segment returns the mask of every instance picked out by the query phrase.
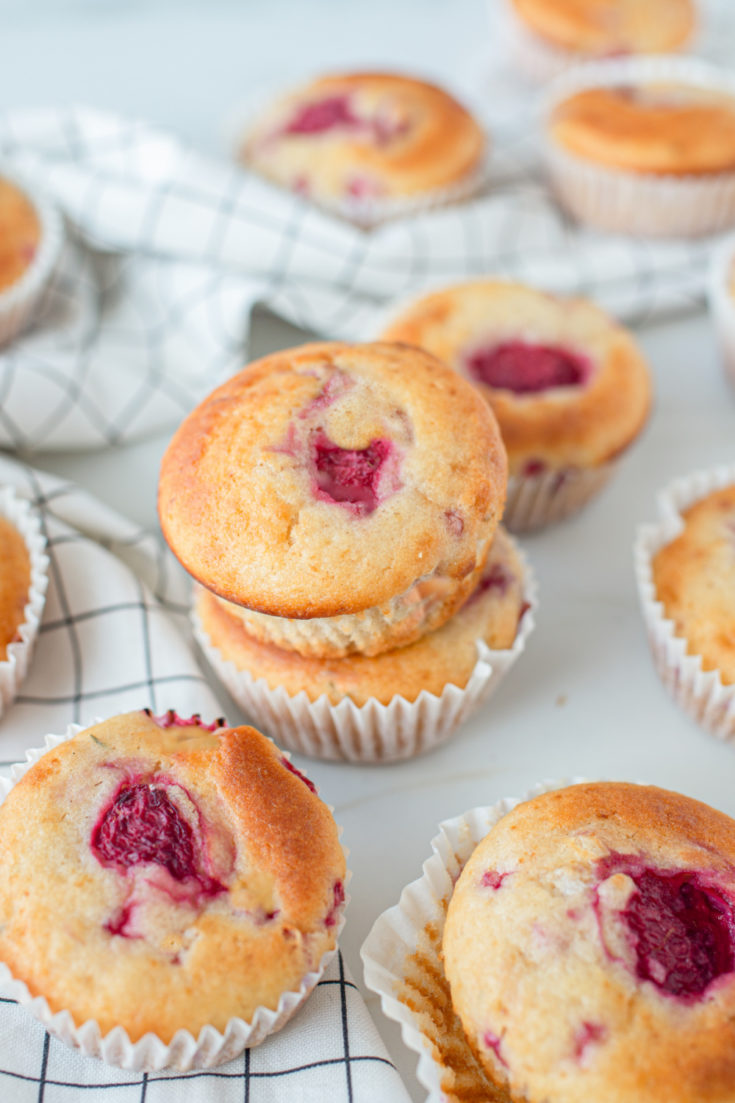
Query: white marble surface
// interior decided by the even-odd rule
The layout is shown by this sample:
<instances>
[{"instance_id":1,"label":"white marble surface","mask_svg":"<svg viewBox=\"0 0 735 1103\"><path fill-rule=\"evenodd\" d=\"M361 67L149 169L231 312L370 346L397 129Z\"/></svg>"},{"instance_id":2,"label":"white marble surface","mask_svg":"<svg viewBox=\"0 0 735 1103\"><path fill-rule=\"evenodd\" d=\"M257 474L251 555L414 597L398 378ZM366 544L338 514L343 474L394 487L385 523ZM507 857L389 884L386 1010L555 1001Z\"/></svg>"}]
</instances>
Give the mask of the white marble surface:
<instances>
[{"instance_id":1,"label":"white marble surface","mask_svg":"<svg viewBox=\"0 0 735 1103\"><path fill-rule=\"evenodd\" d=\"M343 942L351 969L360 976L359 947L376 915L396 901L404 884L418 876L438 821L473 806L525 791L539 779L578 775L650 780L689 793L735 815L735 751L712 740L674 709L655 677L647 651L633 580L631 549L636 523L653 516L655 492L672 477L735 458L735 395L725 382L708 319L704 313L651 326L639 334L653 367L659 393L649 429L607 492L579 518L525 542L542 587L538 626L527 651L494 698L448 745L431 755L400 765L364 768L316 763L308 767L326 798L333 803L353 857L352 903ZM325 65L396 64L450 78L475 61L486 29L481 0L410 0L356 4L314 0L307 6L281 1L270 4L71 4L17 3L0 6L4 65L0 69L0 103L79 100L145 116L170 125L204 148L216 149L219 120L246 89L267 78L270 82ZM95 455L32 456L38 466L72 478L139 523L154 527L157 470L168 434L136 445ZM370 1004L416 1100L423 1097L414 1075L415 1062L371 999ZM261 319L255 329L253 353L297 342L299 334L276 321Z\"/></svg>"}]
</instances>

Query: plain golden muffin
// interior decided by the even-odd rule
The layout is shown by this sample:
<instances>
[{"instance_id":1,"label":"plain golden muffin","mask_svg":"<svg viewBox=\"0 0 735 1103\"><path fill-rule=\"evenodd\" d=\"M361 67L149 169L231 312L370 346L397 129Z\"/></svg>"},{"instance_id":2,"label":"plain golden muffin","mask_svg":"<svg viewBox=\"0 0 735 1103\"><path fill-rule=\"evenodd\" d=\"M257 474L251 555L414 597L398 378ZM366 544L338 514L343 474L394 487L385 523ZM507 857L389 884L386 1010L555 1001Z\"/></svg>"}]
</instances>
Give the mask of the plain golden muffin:
<instances>
[{"instance_id":1,"label":"plain golden muffin","mask_svg":"<svg viewBox=\"0 0 735 1103\"><path fill-rule=\"evenodd\" d=\"M582 56L599 57L633 53L666 53L680 49L691 36L696 25L696 11L693 0L511 0L516 14L527 28L551 45Z\"/></svg>"},{"instance_id":2,"label":"plain golden muffin","mask_svg":"<svg viewBox=\"0 0 735 1103\"><path fill-rule=\"evenodd\" d=\"M277 183L318 202L340 200L385 200L415 196L450 188L474 176L482 164L486 149L486 135L471 114L444 90L432 84L397 74L364 72L326 75L284 94L264 110L252 126L241 149L241 158L248 166Z\"/></svg>"},{"instance_id":3,"label":"plain golden muffin","mask_svg":"<svg viewBox=\"0 0 735 1103\"><path fill-rule=\"evenodd\" d=\"M0 958L34 995L44 995L52 1011L69 1009L77 1025L94 1018L104 1034L120 1023L134 1042L150 1030L167 1043L180 1027L196 1036L206 1023L222 1031L232 1016L250 1022L257 1007L276 1008L284 991L298 990L305 975L316 970L325 952L333 948L344 899L345 862L334 820L314 789L270 741L250 727L231 728L136 711L99 723L44 754L13 788L0 809Z\"/></svg>"},{"instance_id":4,"label":"plain golden muffin","mask_svg":"<svg viewBox=\"0 0 735 1103\"><path fill-rule=\"evenodd\" d=\"M684 528L680 535L656 554L652 564L652 574L657 600L662 604L665 617L674 623L675 635L687 640L687 653L701 656L703 671L718 671L724 685L735 685L735 485L711 493L683 513Z\"/></svg>"},{"instance_id":5,"label":"plain golden muffin","mask_svg":"<svg viewBox=\"0 0 735 1103\"><path fill-rule=\"evenodd\" d=\"M554 142L563 149L585 160L614 169L641 174L702 176L732 171L735 167L735 98L722 92L686 84L648 85L588 88L566 98L555 107L550 120L550 133Z\"/></svg>"},{"instance_id":6,"label":"plain golden muffin","mask_svg":"<svg viewBox=\"0 0 735 1103\"><path fill-rule=\"evenodd\" d=\"M471 1047L493 1081L501 1085L513 1103L731 1103L735 1098L735 820L699 802L667 790L624 783L592 783L556 790L520 804L502 818L475 849L458 880L449 905L443 940L444 963L453 1002Z\"/></svg>"},{"instance_id":7,"label":"plain golden muffin","mask_svg":"<svg viewBox=\"0 0 735 1103\"><path fill-rule=\"evenodd\" d=\"M2 550L2 570L0 570L0 661L7 660L7 647L16 638L18 629L25 619L25 607L28 601L31 581L31 571L30 558L24 539L14 526L6 518L0 517L0 546Z\"/></svg>"},{"instance_id":8,"label":"plain golden muffin","mask_svg":"<svg viewBox=\"0 0 735 1103\"><path fill-rule=\"evenodd\" d=\"M465 688L478 661L477 641L482 640L492 651L512 648L525 607L523 567L502 526L497 529L480 581L463 606L442 626L408 645L370 657L358 654L332 659L314 659L256 640L249 635L242 621L205 589L198 592L196 606L203 629L223 660L232 662L238 670L249 672L254 679L263 678L272 690L282 686L291 697L304 690L312 702L324 694L335 706L346 696L360 708L372 698L387 706L396 695L413 702L423 690L439 697L448 683Z\"/></svg>"},{"instance_id":9,"label":"plain golden muffin","mask_svg":"<svg viewBox=\"0 0 735 1103\"><path fill-rule=\"evenodd\" d=\"M14 184L0 176L0 291L7 289L20 279L33 261L39 244L41 230L39 221L35 208L23 192Z\"/></svg>"},{"instance_id":10,"label":"plain golden muffin","mask_svg":"<svg viewBox=\"0 0 735 1103\"><path fill-rule=\"evenodd\" d=\"M505 453L494 417L475 389L449 368L421 350L398 345L319 343L280 352L256 361L209 396L180 426L163 459L159 488L159 516L166 541L190 574L243 618L249 636L314 657L338 657L358 651L370 655L407 643L444 624L475 588L504 505L507 470Z\"/></svg>"},{"instance_id":11,"label":"plain golden muffin","mask_svg":"<svg viewBox=\"0 0 735 1103\"><path fill-rule=\"evenodd\" d=\"M590 302L580 299L564 299L518 284L486 279L455 285L423 297L405 307L385 328L380 339L416 344L436 356L475 385L496 415L508 456L510 475L522 475L549 469L596 467L619 455L643 429L651 404L651 379L644 358L630 333Z\"/></svg>"}]
</instances>

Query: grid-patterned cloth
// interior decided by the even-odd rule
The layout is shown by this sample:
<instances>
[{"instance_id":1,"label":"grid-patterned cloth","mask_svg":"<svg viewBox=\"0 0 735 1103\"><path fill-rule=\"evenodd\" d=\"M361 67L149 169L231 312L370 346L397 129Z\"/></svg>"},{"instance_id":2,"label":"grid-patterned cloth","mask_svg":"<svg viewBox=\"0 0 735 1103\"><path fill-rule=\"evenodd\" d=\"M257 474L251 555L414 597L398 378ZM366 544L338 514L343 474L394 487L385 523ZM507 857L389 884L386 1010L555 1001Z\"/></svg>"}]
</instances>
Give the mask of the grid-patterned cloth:
<instances>
[{"instance_id":1,"label":"grid-patterned cloth","mask_svg":"<svg viewBox=\"0 0 735 1103\"><path fill-rule=\"evenodd\" d=\"M37 315L36 327L0 354L0 446L54 449L97 447L130 439L173 424L216 384L244 362L251 306L258 301L295 323L329 337L362 338L372 333L387 304L427 285L488 273L512 276L555 291L588 295L628 321L694 304L702 297L709 248L706 242L654 243L602 236L573 227L553 204L534 158L534 135L529 102L510 98L493 119L492 177L486 191L471 202L395 221L366 233L224 162L207 159L143 123L80 108L4 112L0 117L0 157L42 184L63 208L73 233Z\"/></svg>"},{"instance_id":2,"label":"grid-patterned cloth","mask_svg":"<svg viewBox=\"0 0 735 1103\"><path fill-rule=\"evenodd\" d=\"M68 724L146 706L159 713L172 706L183 715L198 712L211 719L222 714L222 706L208 686L182 633L188 582L154 538L131 525L76 488L4 458L0 460L0 484L10 484L39 508L48 542L50 581L45 613L31 669L17 699L0 720L0 766L23 758L26 748L42 745L46 733L64 733ZM202 1073L138 1075L111 1068L94 1059L82 1057L55 1040L0 990L0 1100L4 1103L73 1103L82 1098L101 1103L286 1103L408 1103L408 1095L390 1061L360 995L338 955L304 1007L281 1032L227 1065Z\"/></svg>"}]
</instances>

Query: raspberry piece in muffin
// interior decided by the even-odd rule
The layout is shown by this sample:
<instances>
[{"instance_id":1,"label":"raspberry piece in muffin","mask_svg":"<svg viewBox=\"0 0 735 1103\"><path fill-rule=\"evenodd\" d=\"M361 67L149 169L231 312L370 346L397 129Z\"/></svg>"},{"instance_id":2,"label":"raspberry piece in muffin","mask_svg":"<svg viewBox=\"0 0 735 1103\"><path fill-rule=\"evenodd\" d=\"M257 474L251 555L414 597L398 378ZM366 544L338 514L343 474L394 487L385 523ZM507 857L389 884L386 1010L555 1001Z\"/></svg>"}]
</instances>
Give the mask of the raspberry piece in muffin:
<instances>
[{"instance_id":1,"label":"raspberry piece in muffin","mask_svg":"<svg viewBox=\"0 0 735 1103\"><path fill-rule=\"evenodd\" d=\"M691 1099L728 1103L735 1074L735 821L701 803L665 790L621 783L595 783L557 790L519 805L500 820L477 847L460 876L449 907L443 943L446 971L455 1005L470 1043L491 1078L515 1101L575 1103L593 1099L602 1103L690 1103Z\"/></svg>"},{"instance_id":2,"label":"raspberry piece in muffin","mask_svg":"<svg viewBox=\"0 0 735 1103\"><path fill-rule=\"evenodd\" d=\"M477 174L485 153L486 139L480 126L462 106L445 91L429 83L394 74L358 73L322 77L277 99L254 123L241 150L241 160L265 176L322 204L419 196L462 185Z\"/></svg>"},{"instance_id":3,"label":"raspberry piece in muffin","mask_svg":"<svg viewBox=\"0 0 735 1103\"><path fill-rule=\"evenodd\" d=\"M68 1009L77 1024L94 1018L104 1034L120 1023L133 1042L150 1030L166 1042L182 1027L196 1036L206 1023L222 1031L233 1016L250 1022L257 1007L276 1008L284 991L299 991L305 977L318 971L323 954L332 949L344 899L344 858L331 814L278 749L252 728L214 727L167 714L159 720L142 710L99 723L44 754L11 791L0 811L0 957L34 995L44 995L52 1011Z\"/></svg>"},{"instance_id":4,"label":"raspberry piece in muffin","mask_svg":"<svg viewBox=\"0 0 735 1103\"><path fill-rule=\"evenodd\" d=\"M503 506L506 475L505 454L493 416L471 386L426 352L392 345L313 344L270 356L255 362L209 397L180 427L163 460L159 492L159 514L166 541L190 573L241 618L250 637L314 658L339 658L354 653L370 656L407 644L444 624L475 589Z\"/></svg>"}]
</instances>

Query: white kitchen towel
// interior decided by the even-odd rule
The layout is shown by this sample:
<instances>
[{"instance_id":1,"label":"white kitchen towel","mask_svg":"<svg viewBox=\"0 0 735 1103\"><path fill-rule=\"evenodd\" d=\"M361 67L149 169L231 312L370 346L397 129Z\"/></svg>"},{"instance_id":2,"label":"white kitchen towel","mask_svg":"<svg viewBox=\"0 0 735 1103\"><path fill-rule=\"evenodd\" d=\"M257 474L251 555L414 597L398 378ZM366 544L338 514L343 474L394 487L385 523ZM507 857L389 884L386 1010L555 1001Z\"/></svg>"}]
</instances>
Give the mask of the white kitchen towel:
<instances>
[{"instance_id":1,"label":"white kitchen towel","mask_svg":"<svg viewBox=\"0 0 735 1103\"><path fill-rule=\"evenodd\" d=\"M390 303L428 285L490 273L526 280L553 291L588 295L628 322L694 305L702 299L710 242L654 242L604 236L574 227L553 203L536 164L532 101L512 96L493 116L493 150L487 187L476 199L362 231L224 161L209 159L147 124L81 107L5 111L0 116L0 159L44 188L66 213L67 246L37 311L33 328L0 353L0 447L39 449L95 448L132 439L177 423L194 404L245 361L251 307L258 301L287 319L329 338L365 338Z\"/></svg>"},{"instance_id":2,"label":"white kitchen towel","mask_svg":"<svg viewBox=\"0 0 735 1103\"><path fill-rule=\"evenodd\" d=\"M46 733L63 733L70 722L84 723L130 709L148 707L159 713L171 707L186 716L198 711L209 720L226 713L198 667L186 634L189 581L157 541L73 486L6 458L0 458L0 484L10 484L39 511L48 543L50 574L45 613L30 670L17 698L0 720L0 766L24 759L26 748L42 746ZM139 1075L115 1069L79 1054L47 1036L43 1028L0 989L0 1100L4 1103L70 1103L79 1099L109 1103L318 1103L328 1099L334 1103L409 1103L408 1095L385 1050L361 996L338 957L331 963L306 1005L280 1033L230 1063L204 1072Z\"/></svg>"}]
</instances>

